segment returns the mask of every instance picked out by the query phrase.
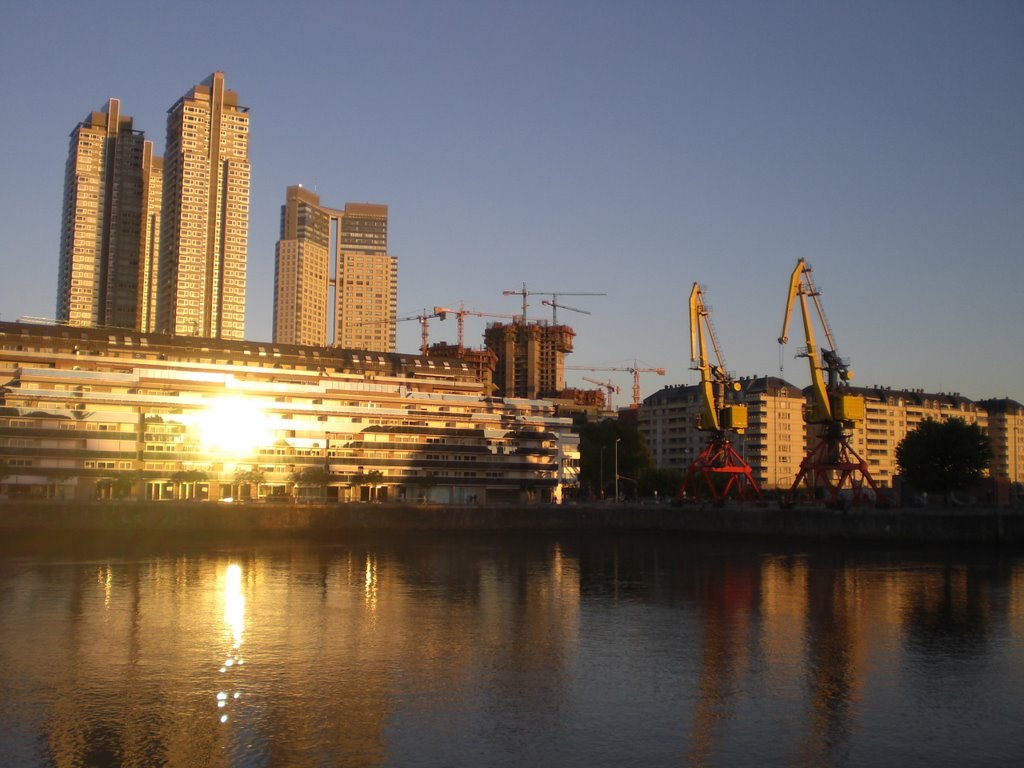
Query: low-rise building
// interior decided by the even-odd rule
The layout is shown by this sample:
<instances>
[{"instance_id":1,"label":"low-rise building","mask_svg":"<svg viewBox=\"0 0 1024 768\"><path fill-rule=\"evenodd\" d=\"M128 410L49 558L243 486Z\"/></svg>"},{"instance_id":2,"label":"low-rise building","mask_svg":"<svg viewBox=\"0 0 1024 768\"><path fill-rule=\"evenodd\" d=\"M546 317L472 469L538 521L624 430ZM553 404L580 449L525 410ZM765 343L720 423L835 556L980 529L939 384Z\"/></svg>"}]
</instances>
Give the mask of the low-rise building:
<instances>
[{"instance_id":1,"label":"low-rise building","mask_svg":"<svg viewBox=\"0 0 1024 768\"><path fill-rule=\"evenodd\" d=\"M580 452L569 419L558 417L550 401L490 397L475 368L463 361L389 353L170 336L109 329L0 323L0 481L6 494L86 499L128 488L136 498L285 498L308 495L340 500L428 500L450 503L534 500L560 501L563 489L575 483Z\"/></svg>"},{"instance_id":2,"label":"low-rise building","mask_svg":"<svg viewBox=\"0 0 1024 768\"><path fill-rule=\"evenodd\" d=\"M954 417L979 426L991 436L993 448L992 476L1015 482L1024 482L1024 407L1010 399L973 401L957 393L928 393L921 389L899 390L886 387L851 387L848 392L865 398L865 420L850 431L849 445L865 460L874 480L882 487L891 487L899 469L895 450L905 436L927 418L942 421ZM761 488L790 488L806 453L818 442L821 426L804 424L804 407L811 395L810 387L802 391L777 377L740 377L740 389L732 401L747 405L749 426L744 434L732 436L734 447L751 467ZM707 442L707 434L696 429L700 392L696 385L666 387L645 400L637 415L638 427L647 440L657 467L685 470Z\"/></svg>"},{"instance_id":3,"label":"low-rise building","mask_svg":"<svg viewBox=\"0 0 1024 768\"><path fill-rule=\"evenodd\" d=\"M731 436L734 448L751 467L754 476L761 488L788 488L792 483L804 453L804 442L802 412L804 398L799 389L778 377L744 377L739 380L740 388L731 402L747 405L749 428L743 434ZM637 414L637 426L651 450L657 468L685 471L708 443L709 433L697 429L696 420L701 410L700 389L698 385L678 385L666 387L645 399Z\"/></svg>"}]
</instances>

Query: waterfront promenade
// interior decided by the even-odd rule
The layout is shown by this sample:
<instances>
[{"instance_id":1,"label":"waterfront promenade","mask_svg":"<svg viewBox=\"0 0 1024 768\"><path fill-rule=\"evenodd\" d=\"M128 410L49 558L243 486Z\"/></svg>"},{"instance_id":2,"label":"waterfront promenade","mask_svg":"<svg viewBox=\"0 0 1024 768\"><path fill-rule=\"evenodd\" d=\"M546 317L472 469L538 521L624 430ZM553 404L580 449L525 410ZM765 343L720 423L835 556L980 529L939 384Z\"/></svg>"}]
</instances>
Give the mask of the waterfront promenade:
<instances>
[{"instance_id":1,"label":"waterfront promenade","mask_svg":"<svg viewBox=\"0 0 1024 768\"><path fill-rule=\"evenodd\" d=\"M727 505L723 506L607 503L544 505L334 504L330 505L251 503L108 501L102 502L0 501L0 534L141 534L194 535L217 538L309 536L320 538L359 532L476 531L569 531L592 532L638 531L755 536L777 536L801 539L937 543L1024 544L1024 509L991 506L833 509L805 506L783 509L776 506Z\"/></svg>"}]
</instances>

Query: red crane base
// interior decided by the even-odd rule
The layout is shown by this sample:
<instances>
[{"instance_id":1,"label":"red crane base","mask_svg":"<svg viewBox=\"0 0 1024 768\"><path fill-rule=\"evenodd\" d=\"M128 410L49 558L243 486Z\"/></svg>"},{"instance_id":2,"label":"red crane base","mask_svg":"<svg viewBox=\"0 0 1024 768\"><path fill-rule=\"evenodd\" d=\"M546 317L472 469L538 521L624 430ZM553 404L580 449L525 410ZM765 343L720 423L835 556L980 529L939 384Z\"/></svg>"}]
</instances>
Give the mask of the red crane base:
<instances>
[{"instance_id":1,"label":"red crane base","mask_svg":"<svg viewBox=\"0 0 1024 768\"><path fill-rule=\"evenodd\" d=\"M701 453L689 466L682 487L676 497L677 502L681 501L685 492L691 493L695 498L708 497L714 504L721 504L733 494L737 500L742 501L751 498L761 499L761 493L752 473L751 467L743 460L727 440L712 439Z\"/></svg>"},{"instance_id":2,"label":"red crane base","mask_svg":"<svg viewBox=\"0 0 1024 768\"><path fill-rule=\"evenodd\" d=\"M884 497L871 475L866 463L849 444L845 436L826 435L802 461L798 475L782 501L787 507L796 501L798 492L802 484L817 498L823 498L827 507L844 507L848 501L854 505L884 504ZM847 500L839 493L844 489L850 489L850 495Z\"/></svg>"}]
</instances>

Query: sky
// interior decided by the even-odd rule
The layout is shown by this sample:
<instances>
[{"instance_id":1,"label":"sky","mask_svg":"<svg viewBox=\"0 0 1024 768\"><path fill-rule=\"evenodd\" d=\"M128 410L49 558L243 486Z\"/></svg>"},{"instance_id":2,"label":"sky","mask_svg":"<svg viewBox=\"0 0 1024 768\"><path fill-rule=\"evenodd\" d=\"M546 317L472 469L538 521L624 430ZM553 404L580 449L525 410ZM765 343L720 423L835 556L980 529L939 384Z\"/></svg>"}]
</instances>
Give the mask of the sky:
<instances>
[{"instance_id":1,"label":"sky","mask_svg":"<svg viewBox=\"0 0 1024 768\"><path fill-rule=\"evenodd\" d=\"M359 201L389 205L389 250L399 258L399 317L413 316L438 305L498 314L521 313L522 297L502 293L527 287L530 317L551 317L544 292L590 314L563 309L557 316L577 331L568 366L665 368L666 375L641 374L641 395L700 379L691 368L687 303L693 282L701 283L727 367L735 376L780 375L801 388L810 382L798 317L785 347L778 345L790 274L800 257L810 263L839 352L857 373L854 383L1024 400L1024 8L1019 0L810 2L535 0L376 0L372 2L61 2L6 0L0 23L0 319L54 317L63 185L69 133L113 96L162 154L168 107L216 70L250 110L251 191L246 337L271 340L275 243L287 185L304 184L332 208ZM583 376L618 384L617 407L630 401L633 377L625 371L568 371L567 384L590 388ZM421 341L418 322L399 322L398 352L416 352ZM430 341L457 341L452 318L430 322ZM466 343L481 347L486 318L466 317Z\"/></svg>"}]
</instances>

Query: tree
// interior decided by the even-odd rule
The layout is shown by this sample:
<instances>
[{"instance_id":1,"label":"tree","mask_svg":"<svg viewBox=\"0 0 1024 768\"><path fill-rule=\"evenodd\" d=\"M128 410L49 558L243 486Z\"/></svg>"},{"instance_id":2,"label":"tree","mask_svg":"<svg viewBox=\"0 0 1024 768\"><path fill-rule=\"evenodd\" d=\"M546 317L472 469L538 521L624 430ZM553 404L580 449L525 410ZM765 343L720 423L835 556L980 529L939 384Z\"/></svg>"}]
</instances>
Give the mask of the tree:
<instances>
[{"instance_id":1,"label":"tree","mask_svg":"<svg viewBox=\"0 0 1024 768\"><path fill-rule=\"evenodd\" d=\"M940 422L928 418L907 434L897 447L896 454L900 473L915 490L947 496L952 493L969 489L981 479L991 460L991 440L977 424L969 424L959 417Z\"/></svg>"},{"instance_id":2,"label":"tree","mask_svg":"<svg viewBox=\"0 0 1024 768\"><path fill-rule=\"evenodd\" d=\"M585 493L588 488L596 497L614 497L616 453L620 480L620 494L635 492L637 479L643 471L654 468L653 458L646 442L633 423L616 419L606 419L601 421L587 423L580 429L580 488Z\"/></svg>"},{"instance_id":3,"label":"tree","mask_svg":"<svg viewBox=\"0 0 1024 768\"><path fill-rule=\"evenodd\" d=\"M679 490L684 480L684 473L677 469L644 469L639 476L639 487L641 496L648 496L657 495L664 499L671 500Z\"/></svg>"},{"instance_id":4,"label":"tree","mask_svg":"<svg viewBox=\"0 0 1024 768\"><path fill-rule=\"evenodd\" d=\"M306 487L310 487L319 489L322 498L325 490L333 478L330 472L326 468L317 466L311 466L292 473L291 478L292 482L299 488Z\"/></svg>"},{"instance_id":5,"label":"tree","mask_svg":"<svg viewBox=\"0 0 1024 768\"><path fill-rule=\"evenodd\" d=\"M232 494L237 498L241 497L242 486L248 486L255 485L257 490L258 497L259 486L265 482L265 473L259 469L247 469L249 470L237 469L234 475L234 480L232 490ZM237 487L238 495L234 495L235 487Z\"/></svg>"},{"instance_id":6,"label":"tree","mask_svg":"<svg viewBox=\"0 0 1024 768\"><path fill-rule=\"evenodd\" d=\"M362 486L370 486L370 494L371 500L376 496L374 489L383 483L384 477L383 473L378 470L372 470L366 473L360 472L352 476L351 484L361 491Z\"/></svg>"},{"instance_id":7,"label":"tree","mask_svg":"<svg viewBox=\"0 0 1024 768\"><path fill-rule=\"evenodd\" d=\"M134 472L119 472L112 476L99 479L96 484L97 495L102 498L112 498L116 499L131 498L133 488L140 476Z\"/></svg>"}]
</instances>

